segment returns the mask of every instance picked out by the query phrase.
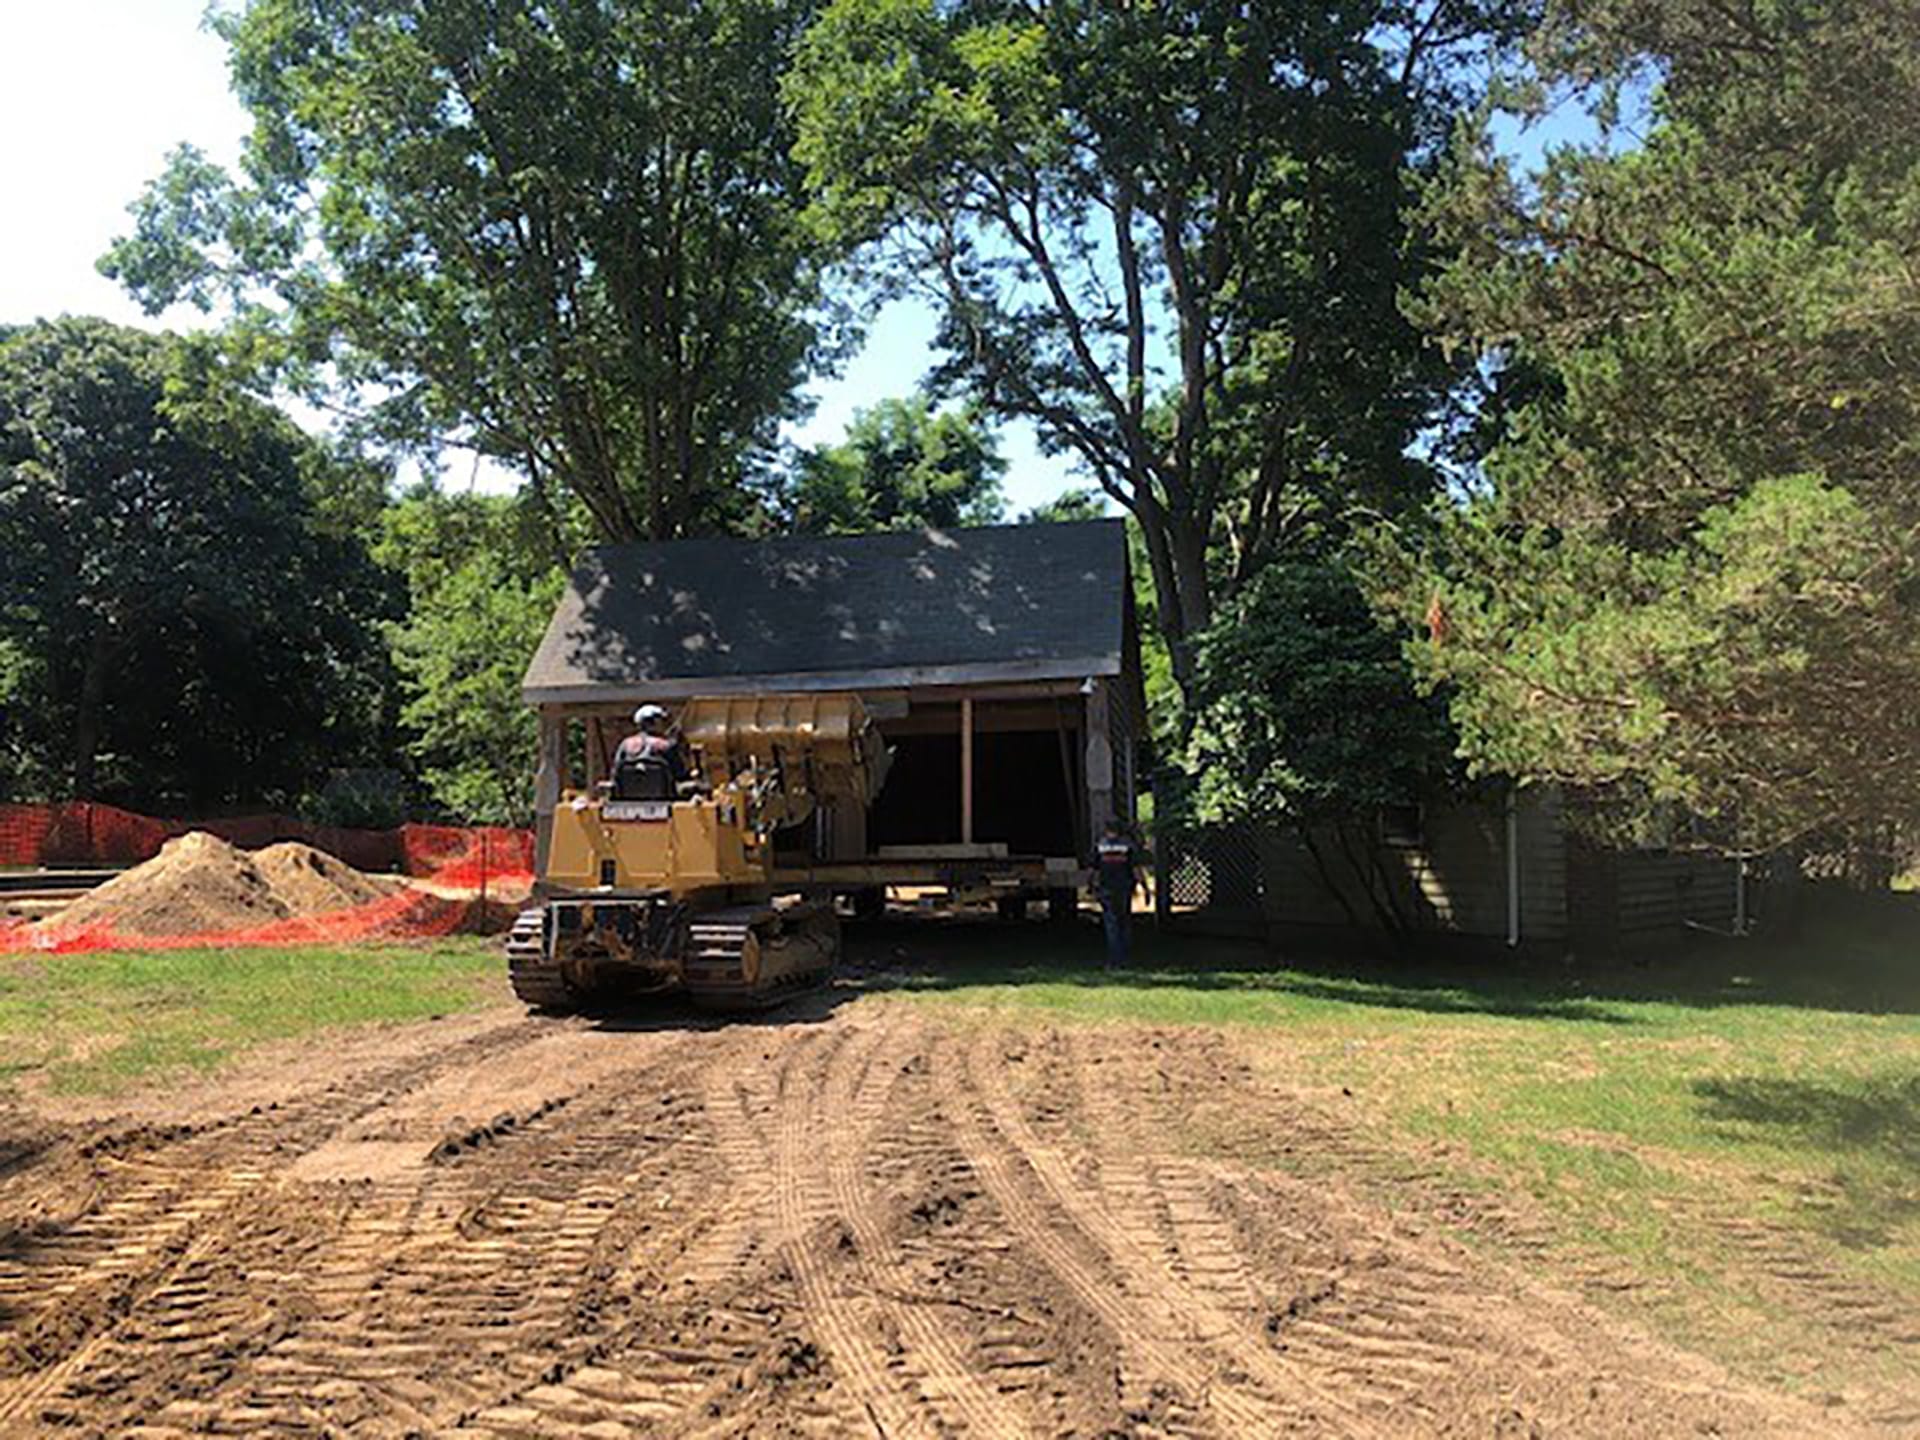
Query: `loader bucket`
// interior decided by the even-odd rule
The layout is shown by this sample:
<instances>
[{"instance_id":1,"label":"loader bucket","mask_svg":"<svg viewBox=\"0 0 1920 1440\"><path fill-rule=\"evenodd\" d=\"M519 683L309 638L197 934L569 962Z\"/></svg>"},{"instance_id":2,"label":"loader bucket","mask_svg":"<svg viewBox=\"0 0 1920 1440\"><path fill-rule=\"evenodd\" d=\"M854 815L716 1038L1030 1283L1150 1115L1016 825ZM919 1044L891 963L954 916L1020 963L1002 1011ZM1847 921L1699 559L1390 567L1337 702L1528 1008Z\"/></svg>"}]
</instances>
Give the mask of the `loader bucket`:
<instances>
[{"instance_id":1,"label":"loader bucket","mask_svg":"<svg viewBox=\"0 0 1920 1440\"><path fill-rule=\"evenodd\" d=\"M857 695L826 693L695 699L686 705L679 719L684 740L699 752L706 776L717 787L749 772L778 775L781 783L768 802L768 818L778 827L803 822L819 803L844 801L867 806L878 792L891 756Z\"/></svg>"}]
</instances>

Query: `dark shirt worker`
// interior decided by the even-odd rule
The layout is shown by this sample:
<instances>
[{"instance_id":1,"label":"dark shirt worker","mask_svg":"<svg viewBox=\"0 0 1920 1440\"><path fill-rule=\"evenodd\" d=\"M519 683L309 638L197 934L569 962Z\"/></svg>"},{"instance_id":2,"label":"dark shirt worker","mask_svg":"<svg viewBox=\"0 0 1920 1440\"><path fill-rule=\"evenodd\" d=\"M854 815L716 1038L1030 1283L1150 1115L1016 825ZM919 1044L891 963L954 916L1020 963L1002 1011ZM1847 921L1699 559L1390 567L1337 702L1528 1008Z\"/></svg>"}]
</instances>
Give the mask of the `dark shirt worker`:
<instances>
[{"instance_id":1,"label":"dark shirt worker","mask_svg":"<svg viewBox=\"0 0 1920 1440\"><path fill-rule=\"evenodd\" d=\"M656 704L644 704L632 716L637 731L621 741L613 757L614 791L620 798L672 798L680 794L680 786L689 779L688 767L678 739L670 733L670 716L665 708ZM666 781L663 794L653 797L628 794L640 785L639 776L649 771L664 774Z\"/></svg>"},{"instance_id":2,"label":"dark shirt worker","mask_svg":"<svg viewBox=\"0 0 1920 1440\"><path fill-rule=\"evenodd\" d=\"M1138 884L1137 857L1123 822L1116 818L1107 824L1096 846L1095 861L1109 966L1117 967L1126 964L1129 955L1132 900Z\"/></svg>"}]
</instances>

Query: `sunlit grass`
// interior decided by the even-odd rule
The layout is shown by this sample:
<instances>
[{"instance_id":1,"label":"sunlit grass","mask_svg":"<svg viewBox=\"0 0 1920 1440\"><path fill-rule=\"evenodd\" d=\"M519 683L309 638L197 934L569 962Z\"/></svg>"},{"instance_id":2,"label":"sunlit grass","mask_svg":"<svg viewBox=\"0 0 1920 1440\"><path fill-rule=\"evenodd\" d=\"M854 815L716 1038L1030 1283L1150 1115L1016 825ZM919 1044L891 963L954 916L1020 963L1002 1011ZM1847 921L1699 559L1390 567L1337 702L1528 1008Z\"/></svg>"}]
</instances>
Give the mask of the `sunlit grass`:
<instances>
[{"instance_id":1,"label":"sunlit grass","mask_svg":"<svg viewBox=\"0 0 1920 1440\"><path fill-rule=\"evenodd\" d=\"M1571 1252L1612 1255L1649 1280L1641 1302L1678 1338L1704 1344L1756 1370L1811 1384L1823 1373L1869 1374L1885 1362L1807 1326L1792 1295L1741 1242L1726 1219L1773 1227L1813 1263L1920 1313L1920 945L1897 935L1822 937L1792 945L1728 944L1596 969L1551 965L1273 960L1255 948L1173 940L1143 944L1138 966L1116 973L1099 968L1097 946L1031 934L987 967L943 955L938 964L903 965L897 982L922 1002L1010 1020L1217 1027L1232 1035L1266 1083L1337 1099L1388 1141L1433 1157L1454 1184L1526 1205ZM1203 1099L1190 1126L1169 1145L1205 1149L1236 1126L1210 1127ZM1253 1162L1311 1169L1313 1156L1276 1152Z\"/></svg>"},{"instance_id":2,"label":"sunlit grass","mask_svg":"<svg viewBox=\"0 0 1920 1440\"><path fill-rule=\"evenodd\" d=\"M207 1071L250 1046L344 1026L421 1019L483 1004L500 967L497 942L464 938L422 944L111 952L0 959L0 1082L16 1083L31 1076L56 1092L108 1093L174 1072Z\"/></svg>"}]
</instances>

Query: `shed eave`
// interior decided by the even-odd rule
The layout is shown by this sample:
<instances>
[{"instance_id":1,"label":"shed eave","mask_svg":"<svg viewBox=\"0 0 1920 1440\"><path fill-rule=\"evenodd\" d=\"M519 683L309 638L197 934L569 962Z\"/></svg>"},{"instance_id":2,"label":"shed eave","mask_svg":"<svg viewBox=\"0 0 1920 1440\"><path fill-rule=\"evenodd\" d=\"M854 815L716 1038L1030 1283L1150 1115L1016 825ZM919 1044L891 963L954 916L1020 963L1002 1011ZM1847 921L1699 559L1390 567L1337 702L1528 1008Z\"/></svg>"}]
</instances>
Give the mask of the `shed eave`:
<instances>
[{"instance_id":1,"label":"shed eave","mask_svg":"<svg viewBox=\"0 0 1920 1440\"><path fill-rule=\"evenodd\" d=\"M1124 669L1119 654L1063 659L1056 658L949 666L921 666L696 677L665 677L642 680L522 687L523 702L535 707L593 704L615 704L633 701L751 693L800 693L824 691L869 691L999 684L1118 676Z\"/></svg>"}]
</instances>

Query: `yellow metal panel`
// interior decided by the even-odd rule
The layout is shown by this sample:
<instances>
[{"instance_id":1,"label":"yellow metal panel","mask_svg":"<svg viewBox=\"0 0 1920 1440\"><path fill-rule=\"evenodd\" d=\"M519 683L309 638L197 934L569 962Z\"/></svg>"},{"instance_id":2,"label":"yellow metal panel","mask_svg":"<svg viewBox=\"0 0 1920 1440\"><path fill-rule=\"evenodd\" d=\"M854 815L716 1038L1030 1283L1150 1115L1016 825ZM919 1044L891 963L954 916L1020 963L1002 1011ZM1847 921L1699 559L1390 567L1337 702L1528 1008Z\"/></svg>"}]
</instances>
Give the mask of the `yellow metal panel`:
<instances>
[{"instance_id":1,"label":"yellow metal panel","mask_svg":"<svg viewBox=\"0 0 1920 1440\"><path fill-rule=\"evenodd\" d=\"M608 819L598 793L569 793L555 810L543 880L562 889L591 890L608 882L621 889L665 889L675 893L768 883L770 831L805 820L821 800L869 804L884 776L888 756L857 695L813 694L692 700L679 717L684 742L695 754L707 794L671 802L661 819Z\"/></svg>"},{"instance_id":2,"label":"yellow metal panel","mask_svg":"<svg viewBox=\"0 0 1920 1440\"><path fill-rule=\"evenodd\" d=\"M544 878L552 885L569 889L593 889L603 885L603 862L613 861L613 884L618 888L666 889L677 894L710 888L764 883L767 875L765 846L737 817L737 806L702 798L673 803L665 820L606 820L599 798L574 793L555 812L551 855Z\"/></svg>"},{"instance_id":3,"label":"yellow metal panel","mask_svg":"<svg viewBox=\"0 0 1920 1440\"><path fill-rule=\"evenodd\" d=\"M715 786L745 777L748 772L780 776L774 824L789 825L805 819L818 802L843 800L863 805L870 803L883 781L887 758L885 747L857 695L825 693L694 699L681 712L680 725L685 741L698 752L706 775Z\"/></svg>"}]
</instances>

